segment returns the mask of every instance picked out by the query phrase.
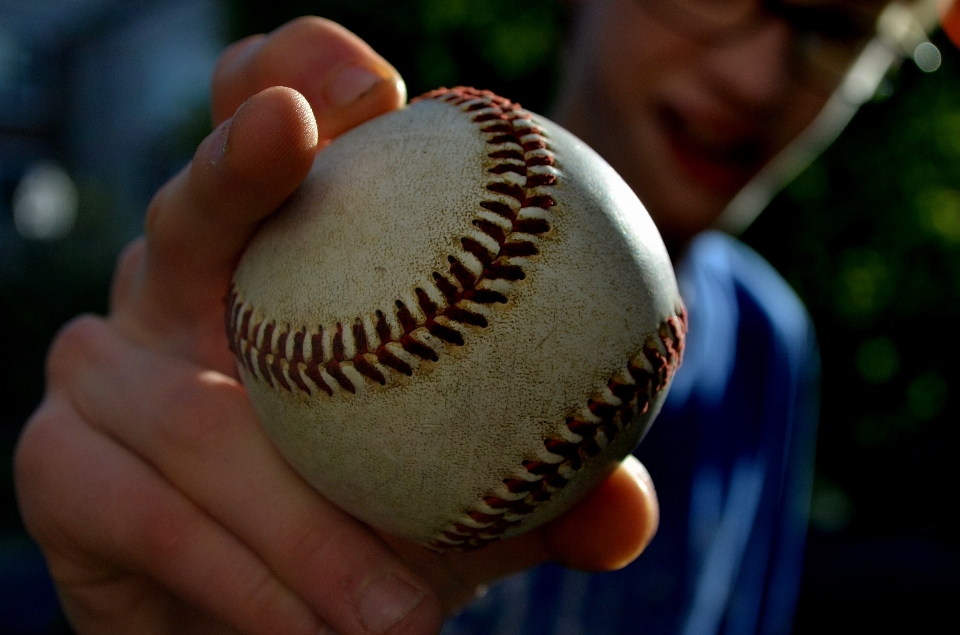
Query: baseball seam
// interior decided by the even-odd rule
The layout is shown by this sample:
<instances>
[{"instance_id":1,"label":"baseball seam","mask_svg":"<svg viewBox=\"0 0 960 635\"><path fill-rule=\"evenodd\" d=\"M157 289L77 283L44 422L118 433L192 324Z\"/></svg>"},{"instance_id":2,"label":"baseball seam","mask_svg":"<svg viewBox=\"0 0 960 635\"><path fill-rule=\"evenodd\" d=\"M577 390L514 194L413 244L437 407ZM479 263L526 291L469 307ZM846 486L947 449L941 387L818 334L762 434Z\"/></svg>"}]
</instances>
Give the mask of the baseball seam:
<instances>
[{"instance_id":1,"label":"baseball seam","mask_svg":"<svg viewBox=\"0 0 960 635\"><path fill-rule=\"evenodd\" d=\"M422 359L436 362L447 345L461 346L472 327L486 328L492 305L506 303L513 282L525 279L524 263L539 254L539 243L550 230L554 201L549 191L561 174L543 132L519 106L488 91L459 87L432 91L418 98L442 100L471 115L491 150L487 156L496 160L484 200L468 234L459 240L463 251L447 257L448 270L432 272L432 283L418 286L409 298L395 300L395 310L356 318L352 324L294 328L261 317L257 308L243 298L241 290L233 283L226 299L226 327L231 350L250 376L275 388L312 395L318 390L332 397L338 389L354 393L361 381L385 385L391 371L411 376ZM599 454L626 425L649 408L649 400L665 386L681 361L687 316L681 306L676 316L668 319L654 338L609 381L605 390L588 401L584 410L566 419L567 436L544 439L545 460L527 460L496 489L444 529L429 545L436 550L477 547L498 539L564 486L585 461Z\"/></svg>"},{"instance_id":2,"label":"baseball seam","mask_svg":"<svg viewBox=\"0 0 960 635\"><path fill-rule=\"evenodd\" d=\"M488 156L500 161L488 171L496 177L485 187L492 196L479 204L486 211L472 221L474 231L459 240L464 251L448 257L448 272L432 272L433 282L414 289L415 302L396 300L393 314L377 310L373 316L359 317L346 327L341 323L310 333L305 325L293 332L288 324L278 328L275 321L265 320L254 323L257 308L243 300L240 290L232 284L227 300L227 331L232 351L251 375L271 386L313 394L310 384L332 397L337 387L354 394L358 381L372 381L384 386L389 370L411 376L418 359L436 361L444 343L461 346L470 326L485 328L488 324L488 305L506 303L511 282L524 280L523 260L539 254L538 239L550 230L550 209L556 202L541 190L557 181L555 161L540 130L519 106L491 93L469 89L438 89L419 98L444 101L472 114L488 144L496 148Z\"/></svg>"},{"instance_id":3,"label":"baseball seam","mask_svg":"<svg viewBox=\"0 0 960 635\"><path fill-rule=\"evenodd\" d=\"M469 549L476 548L497 540L565 486L588 461L597 456L625 429L639 416L647 412L653 397L668 386L682 359L687 328L687 311L682 304L677 308L677 315L669 317L660 327L656 336L649 338L642 350L608 381L605 389L587 400L585 407L566 418L566 429L573 436L549 436L542 442L550 460L534 459L522 461L522 468L516 475L503 479L501 486L481 498L479 503L458 521L450 524L428 545L439 552L449 548Z\"/></svg>"}]
</instances>

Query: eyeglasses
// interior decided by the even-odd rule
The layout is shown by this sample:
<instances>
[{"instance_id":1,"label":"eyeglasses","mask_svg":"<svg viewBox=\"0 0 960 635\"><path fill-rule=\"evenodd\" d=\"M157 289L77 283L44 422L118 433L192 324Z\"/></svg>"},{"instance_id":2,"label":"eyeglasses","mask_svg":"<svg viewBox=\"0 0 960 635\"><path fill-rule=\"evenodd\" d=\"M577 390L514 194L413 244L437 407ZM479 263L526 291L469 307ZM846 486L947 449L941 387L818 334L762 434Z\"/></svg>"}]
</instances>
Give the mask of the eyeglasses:
<instances>
[{"instance_id":1,"label":"eyeglasses","mask_svg":"<svg viewBox=\"0 0 960 635\"><path fill-rule=\"evenodd\" d=\"M651 13L670 28L704 44L715 46L729 45L757 31L771 20L781 20L790 27L792 37L791 62L799 80L830 90L839 84L847 71L876 33L877 19L884 6L883 2L846 3L834 2L807 2L795 0L637 0Z\"/></svg>"}]
</instances>

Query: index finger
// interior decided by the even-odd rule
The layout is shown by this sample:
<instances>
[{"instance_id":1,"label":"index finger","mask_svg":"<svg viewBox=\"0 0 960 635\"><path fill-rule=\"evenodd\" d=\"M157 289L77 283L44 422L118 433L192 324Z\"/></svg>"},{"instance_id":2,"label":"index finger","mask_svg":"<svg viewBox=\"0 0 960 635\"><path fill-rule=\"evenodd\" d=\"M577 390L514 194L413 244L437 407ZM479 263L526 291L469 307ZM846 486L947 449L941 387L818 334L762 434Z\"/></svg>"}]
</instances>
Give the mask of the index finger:
<instances>
[{"instance_id":1,"label":"index finger","mask_svg":"<svg viewBox=\"0 0 960 635\"><path fill-rule=\"evenodd\" d=\"M364 120L400 106L405 98L402 82L394 70L353 35L325 20L301 20L272 34L243 41L225 54L214 82L214 108L219 117L230 108L239 108L204 141L191 164L158 193L148 213L146 239L121 265L114 291L114 317L119 326L137 341L175 353L226 373L233 373L222 325L223 300L234 265L260 222L289 196L308 173L316 152L331 135L335 136ZM284 83L294 84L298 89L274 87ZM260 85L273 86L251 95ZM336 87L341 102L332 99Z\"/></svg>"},{"instance_id":2,"label":"index finger","mask_svg":"<svg viewBox=\"0 0 960 635\"><path fill-rule=\"evenodd\" d=\"M125 255L115 280L111 317L116 326L134 342L192 359L227 373L233 365L205 358L200 348L211 339L216 350L227 348L222 326L223 300L235 264L260 220L276 209L308 173L317 147L316 129L310 109L304 98L291 89L277 88L265 91L248 100L232 119L225 122L201 144L192 162L157 193L148 212L145 239Z\"/></svg>"},{"instance_id":3,"label":"index finger","mask_svg":"<svg viewBox=\"0 0 960 635\"><path fill-rule=\"evenodd\" d=\"M338 24L318 17L306 16L292 21L267 35L251 36L233 45L221 57L214 74L212 85L212 106L214 122L218 124L232 115L243 101L265 89L275 86L283 86L295 89L305 97L316 115L320 141L333 138L376 114L399 108L406 99L405 86L397 71L362 40ZM364 102L364 108L344 108L362 98Z\"/></svg>"}]
</instances>

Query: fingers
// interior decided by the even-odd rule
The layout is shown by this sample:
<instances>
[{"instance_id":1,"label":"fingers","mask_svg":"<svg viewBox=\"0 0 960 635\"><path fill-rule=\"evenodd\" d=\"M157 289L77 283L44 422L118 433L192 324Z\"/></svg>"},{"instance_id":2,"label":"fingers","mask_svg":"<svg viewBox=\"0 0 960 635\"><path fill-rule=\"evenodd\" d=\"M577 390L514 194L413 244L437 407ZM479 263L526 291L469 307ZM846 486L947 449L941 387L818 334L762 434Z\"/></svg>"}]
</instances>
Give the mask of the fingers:
<instances>
[{"instance_id":1,"label":"fingers","mask_svg":"<svg viewBox=\"0 0 960 635\"><path fill-rule=\"evenodd\" d=\"M67 333L61 346L82 348L82 354L61 356L88 360L84 368L51 366L51 373L62 381L80 412L99 431L148 463L168 482L257 555L283 586L289 588L341 635L376 633L427 633L438 631L442 620L439 604L425 583L407 569L367 528L325 501L289 468L263 434L240 384L224 375L201 369L178 358L128 346L97 320L88 320L73 327L76 333ZM140 369L134 379L128 370Z\"/></svg>"},{"instance_id":2,"label":"fingers","mask_svg":"<svg viewBox=\"0 0 960 635\"><path fill-rule=\"evenodd\" d=\"M586 571L608 571L622 568L638 557L655 535L659 522L659 507L652 479L644 466L634 456L628 456L616 471L585 499L566 514L544 528L543 539L551 558L568 567Z\"/></svg>"},{"instance_id":3,"label":"fingers","mask_svg":"<svg viewBox=\"0 0 960 635\"><path fill-rule=\"evenodd\" d=\"M576 505L560 517L533 532L490 546L492 562L479 564L472 561L473 553L461 566L484 576L474 582L486 583L514 572L547 561L554 561L574 569L595 572L619 569L633 561L643 550L655 534L659 520L659 506L650 476L637 459L629 455L608 478ZM498 563L504 563L511 568L499 569Z\"/></svg>"},{"instance_id":4,"label":"fingers","mask_svg":"<svg viewBox=\"0 0 960 635\"><path fill-rule=\"evenodd\" d=\"M405 88L399 73L364 42L342 27L330 21L314 17L305 17L290 22L268 35L252 36L230 47L220 59L213 78L213 116L216 123L226 120L249 97L271 86L284 86L292 88L304 95L314 110L321 142L332 138L368 119L401 106L406 98Z\"/></svg>"},{"instance_id":5,"label":"fingers","mask_svg":"<svg viewBox=\"0 0 960 635\"><path fill-rule=\"evenodd\" d=\"M133 348L98 319L86 318L75 322L60 336L50 358L50 382L63 388L93 427L87 430L110 447L90 449L82 459L57 461L55 474L46 473L46 487L19 487L24 500L49 502L45 515L23 506L28 525L37 526L36 517L76 519L77 526L58 527L57 536L84 536L85 553L110 553L112 560L144 572L217 615L231 613L230 602L250 603L242 588L215 593L212 600L193 588L211 582L205 568L216 548L170 555L150 528L174 527L173 535L201 536L173 540L173 546L223 541L221 560L231 559L244 572L252 559L273 576L261 584L283 597L286 589L343 635L362 632L429 633L439 628L441 611L450 612L471 600L479 586L550 559L591 572L622 567L639 553L655 532L658 516L656 496L644 468L630 458L605 483L563 517L534 532L474 552L437 554L388 535L383 538L407 564L406 568L361 525L328 504L287 468L263 435L236 382L173 358ZM43 472L48 464L43 457L75 454L85 447L83 439L58 442L25 442L22 447L42 449L18 453L18 478L23 481L24 465ZM99 467L122 464L121 459L100 459L118 454L134 464L112 472L89 485L86 462ZM225 535L206 537L206 523L213 523ZM147 554L162 554L161 563L142 559ZM105 487L114 492L113 498L100 495ZM167 570L159 566L169 561L179 564ZM249 550L231 555L238 544ZM192 514L202 516L203 522L190 522ZM240 580L260 580L252 572ZM424 581L440 595L434 598Z\"/></svg>"},{"instance_id":6,"label":"fingers","mask_svg":"<svg viewBox=\"0 0 960 635\"><path fill-rule=\"evenodd\" d=\"M222 327L222 302L236 262L258 223L284 201L307 175L318 146L360 122L400 106L406 97L401 79L391 67L360 40L336 24L317 18L298 19L267 36L253 36L231 47L222 58L214 77L213 106L218 127L199 147L191 165L159 191L148 212L146 243L126 255L140 262L136 268L124 261L119 270L132 270L115 285L113 312L118 327L135 340L194 360L226 373L233 372Z\"/></svg>"},{"instance_id":7,"label":"fingers","mask_svg":"<svg viewBox=\"0 0 960 635\"><path fill-rule=\"evenodd\" d=\"M316 149L317 133L312 111L303 96L288 88L270 88L254 96L200 145L192 163L159 191L148 212L145 245L129 250L121 267L113 298L115 323L136 341L222 368L227 362L222 323L222 302L235 264L260 220L277 208L299 184L310 169ZM220 358L210 361L202 344L217 351Z\"/></svg>"},{"instance_id":8,"label":"fingers","mask_svg":"<svg viewBox=\"0 0 960 635\"><path fill-rule=\"evenodd\" d=\"M656 494L648 471L631 455L604 482L577 505L558 519L532 532L470 552L428 553L422 548L389 536L381 536L418 573L440 592L440 600L448 613L464 605L475 596L476 590L498 579L548 561L556 561L571 568L594 572L615 570L627 565L639 555L654 536L659 522L659 508Z\"/></svg>"},{"instance_id":9,"label":"fingers","mask_svg":"<svg viewBox=\"0 0 960 635\"><path fill-rule=\"evenodd\" d=\"M33 535L44 548L70 617L79 632L134 632L147 634L188 631L174 628L182 615L164 595L142 592L151 584L134 581L134 571L156 582L185 604L197 608L241 633L298 633L316 635L321 625L315 614L287 588L240 542L163 481L158 475L110 439L94 433L76 417L63 393L52 391L23 434L17 453L17 481L24 518Z\"/></svg>"}]
</instances>

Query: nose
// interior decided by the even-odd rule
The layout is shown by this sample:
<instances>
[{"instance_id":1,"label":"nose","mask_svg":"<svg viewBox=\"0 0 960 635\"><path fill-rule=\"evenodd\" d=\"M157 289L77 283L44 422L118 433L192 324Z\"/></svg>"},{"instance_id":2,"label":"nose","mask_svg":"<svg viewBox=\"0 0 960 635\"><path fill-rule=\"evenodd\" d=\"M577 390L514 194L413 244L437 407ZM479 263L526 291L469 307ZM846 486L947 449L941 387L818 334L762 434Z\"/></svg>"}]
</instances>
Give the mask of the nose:
<instances>
[{"instance_id":1,"label":"nose","mask_svg":"<svg viewBox=\"0 0 960 635\"><path fill-rule=\"evenodd\" d=\"M701 67L706 78L723 97L738 106L753 110L760 110L774 103L782 94L792 80L791 57L793 34L788 24L781 20L769 20L749 33L733 41L716 44L710 47L705 54L704 63Z\"/></svg>"}]
</instances>

